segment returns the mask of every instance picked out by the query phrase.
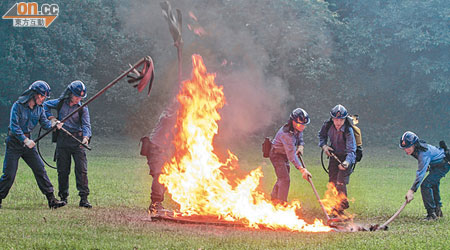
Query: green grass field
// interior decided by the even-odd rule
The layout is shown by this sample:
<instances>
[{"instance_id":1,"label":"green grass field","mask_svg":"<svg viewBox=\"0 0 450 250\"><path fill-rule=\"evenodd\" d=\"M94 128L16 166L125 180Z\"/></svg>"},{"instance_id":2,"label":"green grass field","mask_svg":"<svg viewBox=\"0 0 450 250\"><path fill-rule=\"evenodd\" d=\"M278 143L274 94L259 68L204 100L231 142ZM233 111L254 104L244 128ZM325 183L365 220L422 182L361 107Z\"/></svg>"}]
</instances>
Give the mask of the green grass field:
<instances>
[{"instance_id":1,"label":"green grass field","mask_svg":"<svg viewBox=\"0 0 450 250\"><path fill-rule=\"evenodd\" d=\"M65 207L55 210L48 209L45 197L39 190L31 171L21 159L15 182L0 211L0 249L303 249L449 249L450 218L450 178L444 178L441 182L444 218L431 222L422 221L425 211L422 204L420 192L416 193L415 198L390 226L389 231L340 233L301 233L201 225L178 224L169 222L151 222L146 211L149 201L151 179L144 157L138 156L138 146L136 141L109 141L103 145L98 142L93 142L93 151L88 153L89 167L89 184L91 192L89 199L94 208L89 210L78 207L79 198L75 186L75 178L72 170L71 176L69 204ZM404 196L414 179L417 162L412 157L408 157L398 148L374 148L366 147L363 160L352 175L349 189L349 196L352 200L349 212L355 214L355 222L362 223L381 224L394 214L404 201ZM260 155L259 144L243 150L234 151L240 159L241 168L248 171L261 165L265 175L262 181L263 190L269 195L275 180L274 172L269 160L263 159ZM300 199L308 215L323 218L321 211L310 186L296 170L291 175L290 199ZM324 194L327 178L320 165L318 148L311 146L305 149L305 163L313 176L314 183L320 194ZM46 169L56 190L57 186L57 175L54 169ZM176 207L167 195L164 206L172 208ZM2 163L5 148L3 144L0 151ZM50 151L45 152L49 160Z\"/></svg>"}]
</instances>

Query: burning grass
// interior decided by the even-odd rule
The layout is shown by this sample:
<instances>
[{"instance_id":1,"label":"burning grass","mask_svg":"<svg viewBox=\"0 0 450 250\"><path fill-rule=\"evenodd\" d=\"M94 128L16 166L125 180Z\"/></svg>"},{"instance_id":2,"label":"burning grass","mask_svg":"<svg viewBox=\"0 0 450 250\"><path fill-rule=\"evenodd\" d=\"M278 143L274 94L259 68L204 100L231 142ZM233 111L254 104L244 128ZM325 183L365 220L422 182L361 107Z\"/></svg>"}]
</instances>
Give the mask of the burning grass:
<instances>
[{"instance_id":1,"label":"burning grass","mask_svg":"<svg viewBox=\"0 0 450 250\"><path fill-rule=\"evenodd\" d=\"M253 228L266 228L296 231L301 232L327 232L332 229L325 225L318 218L310 225L295 212L301 208L300 201L296 200L284 205L275 205L265 197L265 194L257 190L260 185L260 179L264 176L261 167L252 170L246 175L236 179L229 177L224 170L233 170L238 167L238 157L228 150L228 159L222 163L214 152L213 139L218 131L218 122L221 118L219 112L225 103L225 97L221 87L215 83L215 75L208 73L202 59L199 55L192 55L193 62L192 79L183 82L177 98L180 104L177 114L177 132L173 142L176 149L174 157L163 168L163 173L159 179L167 188L168 192L179 207L178 211L175 216L186 216L199 215L213 217L222 220L241 223Z\"/></svg>"}]
</instances>

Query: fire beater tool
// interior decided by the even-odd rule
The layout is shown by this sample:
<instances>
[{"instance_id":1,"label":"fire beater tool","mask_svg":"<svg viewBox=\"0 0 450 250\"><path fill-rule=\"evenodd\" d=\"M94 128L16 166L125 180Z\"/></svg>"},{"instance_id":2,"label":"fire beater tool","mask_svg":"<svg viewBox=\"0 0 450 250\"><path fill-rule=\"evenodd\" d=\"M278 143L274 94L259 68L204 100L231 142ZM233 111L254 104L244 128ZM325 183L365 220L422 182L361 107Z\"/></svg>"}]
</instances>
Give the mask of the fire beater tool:
<instances>
[{"instance_id":1,"label":"fire beater tool","mask_svg":"<svg viewBox=\"0 0 450 250\"><path fill-rule=\"evenodd\" d=\"M109 83L107 85L79 107L62 119L61 122L65 122L69 118L97 98L123 78L126 76L129 78L128 83L133 84L133 88L137 88L138 92L140 92L149 84L148 94L149 96L151 90L154 78L154 64L152 58L148 56L141 59L133 65L130 65L130 68L122 73L115 79ZM35 141L39 155L46 165L52 168L57 169L52 166L44 159L40 153L39 145L39 141L48 134L56 129L56 124L54 126L41 135L39 130L39 136ZM73 138L81 145L91 151L91 148L84 144L66 130L60 129L64 132ZM138 70L142 65L142 69L140 71ZM134 83L139 82L136 84Z\"/></svg>"},{"instance_id":2,"label":"fire beater tool","mask_svg":"<svg viewBox=\"0 0 450 250\"><path fill-rule=\"evenodd\" d=\"M311 178L308 178L308 182L309 182L318 201L320 205L322 210L324 213L327 220L327 225L332 226L332 224L330 223L337 222L341 222L341 219L337 218L330 218L324 206L316 189ZM298 156L301 162L303 167L306 168L302 157L301 154L298 154Z\"/></svg>"},{"instance_id":3,"label":"fire beater tool","mask_svg":"<svg viewBox=\"0 0 450 250\"><path fill-rule=\"evenodd\" d=\"M388 229L387 225L393 221L403 210L406 206L408 202L406 201L405 201L395 214L384 223L381 226L375 225L371 227L371 231L386 230Z\"/></svg>"},{"instance_id":4,"label":"fire beater tool","mask_svg":"<svg viewBox=\"0 0 450 250\"><path fill-rule=\"evenodd\" d=\"M178 84L182 83L181 82L182 74L182 49L183 45L182 34L182 17L181 10L176 9L176 13L177 13L176 17L172 10L170 3L168 1L160 2L161 9L162 7L162 12L169 26L169 30L172 36L174 42L174 46L177 48L178 62Z\"/></svg>"},{"instance_id":5,"label":"fire beater tool","mask_svg":"<svg viewBox=\"0 0 450 250\"><path fill-rule=\"evenodd\" d=\"M76 137L71 133L69 131L62 127L60 130L67 134L69 136L80 144L80 145L89 150L91 150L91 149L88 145L84 144Z\"/></svg>"},{"instance_id":6,"label":"fire beater tool","mask_svg":"<svg viewBox=\"0 0 450 250\"><path fill-rule=\"evenodd\" d=\"M125 71L107 85L79 107L73 111L61 120L61 122L65 122L69 118L83 108L101 95L107 90L114 85L123 78L132 72L135 73L136 72L140 74L137 77L129 76L130 80L128 80L129 83L133 83L140 80L140 82L132 87L136 87L140 93L147 85L149 85L148 96L150 93L154 77L154 66L152 58L149 56L146 57L141 59L127 70ZM40 136L35 140L36 143L55 129L56 129L56 125L50 129ZM137 71L137 67L143 66L142 71Z\"/></svg>"}]
</instances>

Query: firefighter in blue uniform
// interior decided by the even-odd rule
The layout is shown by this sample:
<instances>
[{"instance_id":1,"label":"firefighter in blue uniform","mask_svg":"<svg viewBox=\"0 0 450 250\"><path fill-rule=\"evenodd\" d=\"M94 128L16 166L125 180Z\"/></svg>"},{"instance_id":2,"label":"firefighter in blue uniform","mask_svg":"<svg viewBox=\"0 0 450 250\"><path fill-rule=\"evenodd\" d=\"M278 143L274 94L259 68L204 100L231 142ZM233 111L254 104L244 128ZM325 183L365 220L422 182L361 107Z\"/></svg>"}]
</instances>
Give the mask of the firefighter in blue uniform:
<instances>
[{"instance_id":1,"label":"firefighter in blue uniform","mask_svg":"<svg viewBox=\"0 0 450 250\"><path fill-rule=\"evenodd\" d=\"M8 129L8 135L6 139L6 148L3 167L3 174L0 179L0 209L2 200L6 198L14 182L18 167L19 158L22 158L32 170L38 185L42 193L47 196L49 208L57 208L65 205L65 203L56 199L54 195L54 190L45 170L43 161L39 156L35 147L35 143L31 138L30 134L37 124L39 122L42 127L47 130L56 125L59 129L63 124L56 120L52 122L47 119L41 106L44 101L50 95L50 86L44 81L36 81L21 95L11 108L10 121Z\"/></svg>"},{"instance_id":2,"label":"firefighter in blue uniform","mask_svg":"<svg viewBox=\"0 0 450 250\"><path fill-rule=\"evenodd\" d=\"M424 205L427 212L426 220L433 220L443 216L442 209L441 210L442 205L439 188L441 179L450 171L450 156L446 155L444 148L440 148L430 145L419 139L415 133L408 131L401 136L399 147L403 149L407 154L412 156L418 160L418 168L416 172L416 177L412 186L408 191L405 197L408 203L414 199L414 191L415 193L420 185L421 189L421 192ZM425 179L426 171L430 172Z\"/></svg>"},{"instance_id":3,"label":"firefighter in blue uniform","mask_svg":"<svg viewBox=\"0 0 450 250\"><path fill-rule=\"evenodd\" d=\"M62 201L67 202L69 194L69 178L71 167L71 157L73 157L75 163L74 170L75 168L76 185L80 198L79 207L91 208L92 207L87 198L89 194L87 170L87 161L85 149L81 145L68 135L60 132L57 136L56 143L56 159L58 175L59 192L58 194ZM55 116L51 113L51 109L57 109L57 119L62 119L76 109L81 106L81 99L86 98L86 88L83 82L78 80L71 82L61 96L57 99L49 100L44 103L44 109L49 120L56 120ZM86 106L77 113L76 113L66 120L63 127L67 130L84 144L88 145L91 135L91 127L88 107Z\"/></svg>"},{"instance_id":4,"label":"firefighter in blue uniform","mask_svg":"<svg viewBox=\"0 0 450 250\"><path fill-rule=\"evenodd\" d=\"M309 116L306 111L300 108L297 108L291 112L288 122L279 129L272 142L272 146L269 157L274 167L277 178L277 180L274 186L271 194L271 198L274 203L282 203L287 202L288 195L290 184L290 167L289 162L292 162L297 169L300 170L304 179L307 180L312 176L309 172L301 163L298 157L298 154L302 155L304 150L303 131L310 120Z\"/></svg>"},{"instance_id":5,"label":"firefighter in blue uniform","mask_svg":"<svg viewBox=\"0 0 450 250\"><path fill-rule=\"evenodd\" d=\"M147 153L147 163L150 170L149 174L152 176L151 195L151 202L148 211L153 215L167 215L171 213L171 211L163 207L162 203L164 200L165 186L159 182L159 177L162 173L164 164L172 157L175 150L173 143L174 136L176 132L175 128L178 108L179 104L178 100L174 98L171 104L162 112L156 125L149 134L148 137L150 142L149 149Z\"/></svg>"},{"instance_id":6,"label":"firefighter in blue uniform","mask_svg":"<svg viewBox=\"0 0 450 250\"><path fill-rule=\"evenodd\" d=\"M356 158L356 143L353 128L345 122L348 115L347 109L343 105L337 104L330 112L331 120L325 121L318 135L319 139L319 147L322 148L326 155L330 156L333 152L342 163L341 165L334 157L330 157L328 169L329 171L329 182L334 184L339 194L344 194L347 198L347 188L346 186L349 182L350 176L353 170L352 166L355 162ZM341 203L336 205L332 215L338 216L342 214L344 210L348 208L349 204L346 197ZM330 140L330 145L327 145L328 137Z\"/></svg>"}]
</instances>

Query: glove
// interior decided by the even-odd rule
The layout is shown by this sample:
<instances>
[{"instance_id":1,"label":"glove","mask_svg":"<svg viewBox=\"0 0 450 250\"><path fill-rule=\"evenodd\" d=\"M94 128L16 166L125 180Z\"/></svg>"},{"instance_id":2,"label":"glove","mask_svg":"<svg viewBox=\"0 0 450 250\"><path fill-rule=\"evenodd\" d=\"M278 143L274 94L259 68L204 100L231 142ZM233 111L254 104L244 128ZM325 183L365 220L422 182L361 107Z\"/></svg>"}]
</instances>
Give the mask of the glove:
<instances>
[{"instance_id":1,"label":"glove","mask_svg":"<svg viewBox=\"0 0 450 250\"><path fill-rule=\"evenodd\" d=\"M88 145L89 141L89 138L86 136L84 136L82 142L82 144Z\"/></svg>"},{"instance_id":2,"label":"glove","mask_svg":"<svg viewBox=\"0 0 450 250\"><path fill-rule=\"evenodd\" d=\"M327 145L323 145L322 148L326 155L330 157L331 155L330 151L333 151L333 149Z\"/></svg>"},{"instance_id":3,"label":"glove","mask_svg":"<svg viewBox=\"0 0 450 250\"><path fill-rule=\"evenodd\" d=\"M301 154L299 155L303 155L304 150L304 146L303 145L299 145L297 148L296 155Z\"/></svg>"},{"instance_id":4,"label":"glove","mask_svg":"<svg viewBox=\"0 0 450 250\"><path fill-rule=\"evenodd\" d=\"M348 169L349 165L350 164L346 161L342 162L344 163L338 165L338 167L339 169L344 171Z\"/></svg>"},{"instance_id":5,"label":"glove","mask_svg":"<svg viewBox=\"0 0 450 250\"><path fill-rule=\"evenodd\" d=\"M414 191L410 189L406 194L405 197L407 203L411 202L414 198Z\"/></svg>"},{"instance_id":6,"label":"glove","mask_svg":"<svg viewBox=\"0 0 450 250\"><path fill-rule=\"evenodd\" d=\"M57 129L61 129L63 127L64 123L59 122L61 121L56 121L56 125Z\"/></svg>"},{"instance_id":7,"label":"glove","mask_svg":"<svg viewBox=\"0 0 450 250\"><path fill-rule=\"evenodd\" d=\"M308 181L311 177L312 179L312 176L309 171L305 168L300 168L299 170L301 171L303 179L307 180Z\"/></svg>"},{"instance_id":8,"label":"glove","mask_svg":"<svg viewBox=\"0 0 450 250\"><path fill-rule=\"evenodd\" d=\"M51 127L54 127L56 124L57 129L61 129L64 124L65 123L62 123L54 117L53 116L50 120L51 122Z\"/></svg>"},{"instance_id":9,"label":"glove","mask_svg":"<svg viewBox=\"0 0 450 250\"><path fill-rule=\"evenodd\" d=\"M24 141L24 143L27 147L31 149L35 146L35 142L32 140L28 138L27 137Z\"/></svg>"},{"instance_id":10,"label":"glove","mask_svg":"<svg viewBox=\"0 0 450 250\"><path fill-rule=\"evenodd\" d=\"M54 127L57 123L58 120L54 117L53 117L50 119L51 123L51 127Z\"/></svg>"}]
</instances>

